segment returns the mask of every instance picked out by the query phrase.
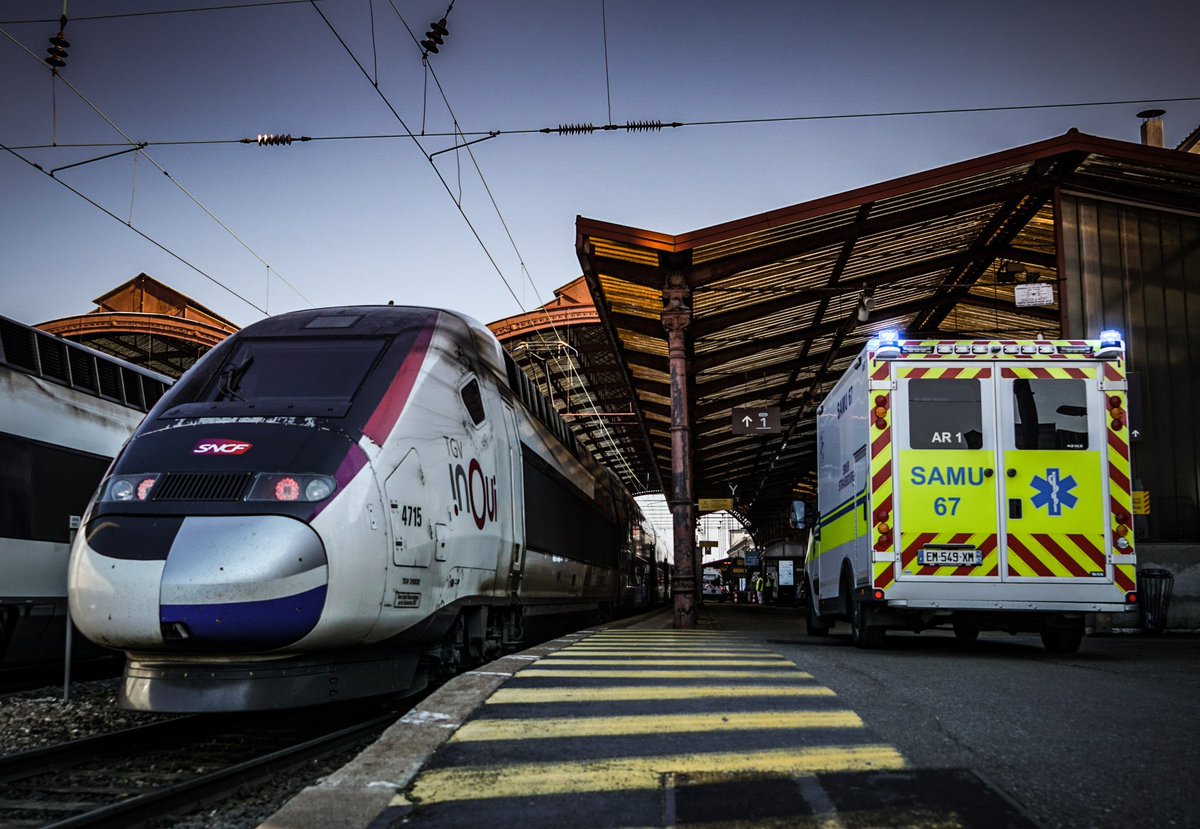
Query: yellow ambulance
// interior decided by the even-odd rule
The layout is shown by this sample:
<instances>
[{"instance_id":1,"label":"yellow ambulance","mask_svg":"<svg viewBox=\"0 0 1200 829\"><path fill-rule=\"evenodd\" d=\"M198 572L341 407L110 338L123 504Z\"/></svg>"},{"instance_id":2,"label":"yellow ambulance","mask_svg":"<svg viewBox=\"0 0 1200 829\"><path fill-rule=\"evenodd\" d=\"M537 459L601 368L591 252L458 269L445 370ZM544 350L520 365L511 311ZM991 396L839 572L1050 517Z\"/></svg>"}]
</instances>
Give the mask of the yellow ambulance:
<instances>
[{"instance_id":1,"label":"yellow ambulance","mask_svg":"<svg viewBox=\"0 0 1200 829\"><path fill-rule=\"evenodd\" d=\"M855 645L879 648L888 629L917 631L947 625L961 639L974 640L982 629L1040 633L1047 651L1074 652L1083 640L1085 613L1131 611L1137 602L1124 341L1117 332L1104 331L1098 340L1015 341L1011 340L917 341L886 331L873 338L817 410L818 514L806 560L807 630L814 635L826 633L835 620L848 620Z\"/></svg>"}]
</instances>

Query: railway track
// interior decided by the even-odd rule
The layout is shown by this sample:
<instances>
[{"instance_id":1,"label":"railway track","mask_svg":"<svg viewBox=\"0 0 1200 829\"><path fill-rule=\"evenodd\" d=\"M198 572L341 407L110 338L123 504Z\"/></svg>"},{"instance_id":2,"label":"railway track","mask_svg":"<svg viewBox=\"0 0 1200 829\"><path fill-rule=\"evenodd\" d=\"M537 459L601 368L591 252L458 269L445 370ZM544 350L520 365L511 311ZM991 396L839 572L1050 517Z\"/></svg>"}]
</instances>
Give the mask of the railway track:
<instances>
[{"instance_id":1,"label":"railway track","mask_svg":"<svg viewBox=\"0 0 1200 829\"><path fill-rule=\"evenodd\" d=\"M0 757L0 827L19 829L26 827L128 827L187 812L199 805L294 766L374 738L400 715L399 710L374 708L365 714L360 709L281 714L194 715Z\"/></svg>"}]
</instances>

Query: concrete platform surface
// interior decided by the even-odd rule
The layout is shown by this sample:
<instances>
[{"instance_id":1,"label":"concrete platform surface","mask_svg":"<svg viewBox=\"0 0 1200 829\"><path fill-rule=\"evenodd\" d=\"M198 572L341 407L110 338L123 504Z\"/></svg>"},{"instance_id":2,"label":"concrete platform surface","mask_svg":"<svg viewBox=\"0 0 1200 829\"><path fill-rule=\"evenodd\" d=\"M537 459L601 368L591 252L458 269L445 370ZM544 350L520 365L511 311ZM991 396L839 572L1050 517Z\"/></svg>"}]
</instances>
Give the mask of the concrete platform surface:
<instances>
[{"instance_id":1,"label":"concrete platform surface","mask_svg":"<svg viewBox=\"0 0 1200 829\"><path fill-rule=\"evenodd\" d=\"M1017 808L971 771L960 769L912 769L898 750L882 741L829 689L750 635L711 629L701 608L701 629L673 631L667 609L579 632L505 658L454 679L407 714L349 765L302 793L262 825L271 829L315 829L319 827L572 827L872 827L1033 826Z\"/></svg>"}]
</instances>

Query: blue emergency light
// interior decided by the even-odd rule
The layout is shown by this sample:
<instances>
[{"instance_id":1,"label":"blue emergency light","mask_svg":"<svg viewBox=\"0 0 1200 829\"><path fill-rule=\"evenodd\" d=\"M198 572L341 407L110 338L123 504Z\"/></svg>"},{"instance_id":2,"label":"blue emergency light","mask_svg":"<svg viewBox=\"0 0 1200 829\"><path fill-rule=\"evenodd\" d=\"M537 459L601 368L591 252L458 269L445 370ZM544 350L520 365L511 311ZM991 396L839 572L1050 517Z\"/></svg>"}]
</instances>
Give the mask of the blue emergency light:
<instances>
[{"instance_id":1,"label":"blue emergency light","mask_svg":"<svg viewBox=\"0 0 1200 829\"><path fill-rule=\"evenodd\" d=\"M879 344L875 351L875 359L894 359L901 356L901 349L899 345L899 332L892 329L887 329L879 332L877 336Z\"/></svg>"},{"instance_id":2,"label":"blue emergency light","mask_svg":"<svg viewBox=\"0 0 1200 829\"><path fill-rule=\"evenodd\" d=\"M1099 342L1094 355L1099 359L1116 359L1123 355L1125 348L1125 344L1119 331L1113 330L1103 330L1099 336Z\"/></svg>"}]
</instances>

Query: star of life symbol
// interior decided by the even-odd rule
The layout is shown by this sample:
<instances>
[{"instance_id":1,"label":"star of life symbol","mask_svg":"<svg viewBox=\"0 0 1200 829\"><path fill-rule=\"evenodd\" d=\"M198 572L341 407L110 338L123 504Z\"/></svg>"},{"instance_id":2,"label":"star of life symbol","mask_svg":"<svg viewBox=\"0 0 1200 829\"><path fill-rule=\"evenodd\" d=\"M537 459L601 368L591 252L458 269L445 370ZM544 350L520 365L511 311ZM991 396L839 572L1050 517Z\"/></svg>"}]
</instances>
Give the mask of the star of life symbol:
<instances>
[{"instance_id":1,"label":"star of life symbol","mask_svg":"<svg viewBox=\"0 0 1200 829\"><path fill-rule=\"evenodd\" d=\"M1071 474L1062 479L1060 470L1056 468L1047 468L1045 478L1035 475L1031 483L1038 493L1032 498L1032 503L1035 508L1046 507L1050 516L1061 517L1063 506L1072 510L1079 499L1070 492L1078 485Z\"/></svg>"}]
</instances>

